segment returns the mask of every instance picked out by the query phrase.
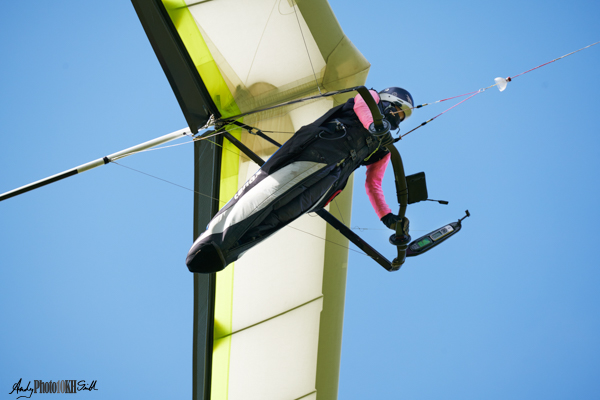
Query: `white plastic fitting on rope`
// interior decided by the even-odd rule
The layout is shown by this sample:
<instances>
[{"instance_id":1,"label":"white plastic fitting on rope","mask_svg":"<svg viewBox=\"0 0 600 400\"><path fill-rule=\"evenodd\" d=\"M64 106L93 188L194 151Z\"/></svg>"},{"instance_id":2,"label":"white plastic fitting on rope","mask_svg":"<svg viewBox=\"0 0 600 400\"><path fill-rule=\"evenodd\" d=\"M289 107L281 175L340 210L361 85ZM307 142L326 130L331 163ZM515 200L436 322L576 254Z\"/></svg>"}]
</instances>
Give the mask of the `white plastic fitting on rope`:
<instances>
[{"instance_id":1,"label":"white plastic fitting on rope","mask_svg":"<svg viewBox=\"0 0 600 400\"><path fill-rule=\"evenodd\" d=\"M506 89L508 82L505 78L497 77L495 80L497 86L500 92L504 91Z\"/></svg>"}]
</instances>

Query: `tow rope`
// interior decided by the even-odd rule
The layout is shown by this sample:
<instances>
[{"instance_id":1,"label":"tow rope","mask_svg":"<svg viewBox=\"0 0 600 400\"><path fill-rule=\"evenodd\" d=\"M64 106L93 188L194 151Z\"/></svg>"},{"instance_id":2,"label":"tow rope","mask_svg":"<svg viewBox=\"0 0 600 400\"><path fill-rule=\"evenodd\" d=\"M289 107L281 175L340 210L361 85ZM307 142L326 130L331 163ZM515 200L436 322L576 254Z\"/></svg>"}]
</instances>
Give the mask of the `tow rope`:
<instances>
[{"instance_id":1,"label":"tow rope","mask_svg":"<svg viewBox=\"0 0 600 400\"><path fill-rule=\"evenodd\" d=\"M596 45L600 43L600 41L598 41L575 51L569 53L545 63L542 64L518 74L511 77L504 78L500 77L495 78L495 84L489 86L475 91L447 98L435 101L430 103L425 103L412 108L416 109L450 100L466 96L470 96L430 119L426 121L404 134L395 139L394 138L394 143L400 140L404 137L425 125L431 122L440 116L477 95L493 87L497 86L500 92L505 90L509 82L518 77L559 60Z\"/></svg>"}]
</instances>

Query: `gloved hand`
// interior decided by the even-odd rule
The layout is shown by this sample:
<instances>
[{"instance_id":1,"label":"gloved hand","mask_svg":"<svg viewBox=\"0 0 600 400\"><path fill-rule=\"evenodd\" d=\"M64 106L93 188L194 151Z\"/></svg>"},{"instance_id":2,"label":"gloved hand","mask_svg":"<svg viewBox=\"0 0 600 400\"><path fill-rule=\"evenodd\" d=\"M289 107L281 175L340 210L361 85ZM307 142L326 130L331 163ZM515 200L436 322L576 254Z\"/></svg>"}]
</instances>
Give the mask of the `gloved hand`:
<instances>
[{"instance_id":1,"label":"gloved hand","mask_svg":"<svg viewBox=\"0 0 600 400\"><path fill-rule=\"evenodd\" d=\"M396 223L401 219L396 215L393 214L393 213L389 213L387 214L381 218L381 220L387 228L394 230L396 229Z\"/></svg>"}]
</instances>

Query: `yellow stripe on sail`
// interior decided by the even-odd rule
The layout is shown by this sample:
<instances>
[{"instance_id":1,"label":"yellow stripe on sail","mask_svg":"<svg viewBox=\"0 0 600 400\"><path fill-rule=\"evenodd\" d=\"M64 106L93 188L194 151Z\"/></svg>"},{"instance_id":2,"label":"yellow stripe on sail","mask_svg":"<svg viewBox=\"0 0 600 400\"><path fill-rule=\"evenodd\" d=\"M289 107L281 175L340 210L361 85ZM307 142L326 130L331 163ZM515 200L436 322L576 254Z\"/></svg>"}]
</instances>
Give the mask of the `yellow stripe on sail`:
<instances>
[{"instance_id":1,"label":"yellow stripe on sail","mask_svg":"<svg viewBox=\"0 0 600 400\"><path fill-rule=\"evenodd\" d=\"M213 101L223 117L239 114L240 111L192 15L183 0L163 0L164 5L187 50ZM224 270L217 273L216 286L213 353L212 360L211 387L211 399L228 399L232 322L234 265L230 265ZM224 141L222 152L222 159L219 198L224 205L238 191L239 159L239 150L228 141ZM237 138L241 139L241 129L237 128L227 127L230 133Z\"/></svg>"},{"instance_id":2,"label":"yellow stripe on sail","mask_svg":"<svg viewBox=\"0 0 600 400\"><path fill-rule=\"evenodd\" d=\"M165 7L186 48L212 99L224 117L240 114L240 111L204 39L195 21L184 0L162 0Z\"/></svg>"},{"instance_id":3,"label":"yellow stripe on sail","mask_svg":"<svg viewBox=\"0 0 600 400\"><path fill-rule=\"evenodd\" d=\"M235 268L235 264L231 264L224 270L217 273L216 285L214 342L211 385L211 399L228 399L229 369L231 352L233 300L233 284ZM226 201L232 198L238 190L239 160L239 150L228 141L224 141L222 156L220 188L219 198ZM237 138L241 138L241 128L229 131Z\"/></svg>"}]
</instances>

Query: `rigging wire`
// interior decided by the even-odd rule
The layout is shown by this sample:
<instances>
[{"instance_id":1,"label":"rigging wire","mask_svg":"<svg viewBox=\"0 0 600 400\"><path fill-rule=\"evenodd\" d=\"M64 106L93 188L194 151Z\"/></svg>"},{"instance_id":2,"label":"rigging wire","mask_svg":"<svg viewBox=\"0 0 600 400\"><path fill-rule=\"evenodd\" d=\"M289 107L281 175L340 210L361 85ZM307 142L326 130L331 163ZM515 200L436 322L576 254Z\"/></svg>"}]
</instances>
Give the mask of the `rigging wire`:
<instances>
[{"instance_id":1,"label":"rigging wire","mask_svg":"<svg viewBox=\"0 0 600 400\"><path fill-rule=\"evenodd\" d=\"M294 12L304 44L306 50L313 74L317 88L320 94L322 95L321 89L318 81L310 53L303 33L302 28L299 17L298 16L296 8L297 8L297 3L295 3L292 8L293 8Z\"/></svg>"},{"instance_id":2,"label":"rigging wire","mask_svg":"<svg viewBox=\"0 0 600 400\"><path fill-rule=\"evenodd\" d=\"M192 192L197 194L219 202L221 204L226 204L227 202L213 197L189 188L175 183L162 178L158 177L128 166L118 163L114 161L110 161L119 166L139 173L147 176L170 184ZM350 251L369 257L366 253L356 250L352 248L336 242L326 238L323 238L317 235L289 225L288 225L283 228L289 228L314 237L323 241L331 243L344 248ZM365 229L370 229L368 228L362 228Z\"/></svg>"},{"instance_id":3,"label":"rigging wire","mask_svg":"<svg viewBox=\"0 0 600 400\"><path fill-rule=\"evenodd\" d=\"M321 240L327 242L334 244L343 248L365 256L370 257L369 255L365 253L351 248L342 244L336 242L329 239L323 238L319 236L292 226L291 227L288 223L284 228L290 228L306 234L312 236Z\"/></svg>"},{"instance_id":4,"label":"rigging wire","mask_svg":"<svg viewBox=\"0 0 600 400\"><path fill-rule=\"evenodd\" d=\"M338 210L339 215L343 224L346 225L344 219L343 220L343 215L339 206L338 201L337 203L337 198L334 198L333 201L335 204Z\"/></svg>"},{"instance_id":5,"label":"rigging wire","mask_svg":"<svg viewBox=\"0 0 600 400\"><path fill-rule=\"evenodd\" d=\"M269 21L271 18L276 7L277 3L277 1L276 1L273 6L270 13L266 23L265 22L264 26L262 30L262 33L252 59L252 61L248 70L246 77L245 83L247 83L252 72L254 64L255 61L262 41L265 33L269 25Z\"/></svg>"},{"instance_id":6,"label":"rigging wire","mask_svg":"<svg viewBox=\"0 0 600 400\"><path fill-rule=\"evenodd\" d=\"M224 201L205 194L189 188L185 186L180 185L173 182L142 171L125 165L119 163L115 161L110 162L119 166L139 173L147 176L167 183L181 188L190 191L194 193L208 198L212 200L218 201L220 203L224 204L228 203Z\"/></svg>"}]
</instances>

